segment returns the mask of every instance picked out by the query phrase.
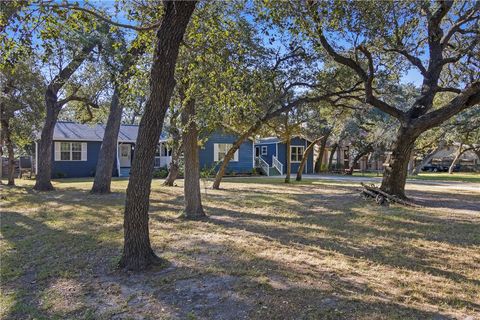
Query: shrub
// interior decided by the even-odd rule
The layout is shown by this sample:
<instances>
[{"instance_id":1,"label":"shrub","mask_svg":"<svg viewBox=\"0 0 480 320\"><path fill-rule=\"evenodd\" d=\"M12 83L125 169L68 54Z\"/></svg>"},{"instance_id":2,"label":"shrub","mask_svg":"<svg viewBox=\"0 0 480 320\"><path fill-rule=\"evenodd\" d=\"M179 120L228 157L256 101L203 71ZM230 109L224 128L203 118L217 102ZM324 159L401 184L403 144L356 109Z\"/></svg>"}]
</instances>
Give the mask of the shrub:
<instances>
[{"instance_id":1,"label":"shrub","mask_svg":"<svg viewBox=\"0 0 480 320\"><path fill-rule=\"evenodd\" d=\"M61 172L56 172L54 175L55 178L59 178L58 179L67 177L67 175L65 173Z\"/></svg>"},{"instance_id":2,"label":"shrub","mask_svg":"<svg viewBox=\"0 0 480 320\"><path fill-rule=\"evenodd\" d=\"M162 179L167 177L168 173L168 171L166 167L161 167L163 168L158 168L154 169L153 176L153 178L160 178Z\"/></svg>"}]
</instances>

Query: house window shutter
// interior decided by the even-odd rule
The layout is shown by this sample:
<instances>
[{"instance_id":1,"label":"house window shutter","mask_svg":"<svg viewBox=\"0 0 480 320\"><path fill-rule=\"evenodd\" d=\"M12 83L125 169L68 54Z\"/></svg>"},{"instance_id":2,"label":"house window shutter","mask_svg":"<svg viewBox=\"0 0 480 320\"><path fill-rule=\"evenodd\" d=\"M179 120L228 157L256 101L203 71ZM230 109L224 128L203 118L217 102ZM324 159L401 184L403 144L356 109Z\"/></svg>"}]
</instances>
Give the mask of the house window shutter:
<instances>
[{"instance_id":1,"label":"house window shutter","mask_svg":"<svg viewBox=\"0 0 480 320\"><path fill-rule=\"evenodd\" d=\"M87 161L87 144L86 142L82 142L81 145L81 161Z\"/></svg>"},{"instance_id":2,"label":"house window shutter","mask_svg":"<svg viewBox=\"0 0 480 320\"><path fill-rule=\"evenodd\" d=\"M238 148L234 154L234 159L232 160L236 161L239 161L239 151Z\"/></svg>"},{"instance_id":3,"label":"house window shutter","mask_svg":"<svg viewBox=\"0 0 480 320\"><path fill-rule=\"evenodd\" d=\"M61 160L60 149L60 142L55 142L54 145L54 161L59 161Z\"/></svg>"},{"instance_id":4,"label":"house window shutter","mask_svg":"<svg viewBox=\"0 0 480 320\"><path fill-rule=\"evenodd\" d=\"M216 163L219 159L218 158L218 150L219 152L218 144L214 144L214 160Z\"/></svg>"}]
</instances>

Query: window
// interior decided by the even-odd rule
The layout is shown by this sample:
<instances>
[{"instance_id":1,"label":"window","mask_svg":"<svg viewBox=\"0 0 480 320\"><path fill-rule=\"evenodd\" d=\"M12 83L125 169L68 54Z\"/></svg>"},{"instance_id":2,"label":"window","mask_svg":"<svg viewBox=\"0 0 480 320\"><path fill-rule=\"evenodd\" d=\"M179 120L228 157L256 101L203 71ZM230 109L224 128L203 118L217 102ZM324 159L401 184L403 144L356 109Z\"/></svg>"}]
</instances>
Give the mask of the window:
<instances>
[{"instance_id":1,"label":"window","mask_svg":"<svg viewBox=\"0 0 480 320\"><path fill-rule=\"evenodd\" d=\"M86 143L76 142L55 142L55 161L86 161Z\"/></svg>"},{"instance_id":2,"label":"window","mask_svg":"<svg viewBox=\"0 0 480 320\"><path fill-rule=\"evenodd\" d=\"M232 148L232 144L222 143L218 143L220 144L214 144L214 161L223 161L228 151ZM232 161L238 161L238 149L235 153L233 158Z\"/></svg>"},{"instance_id":3,"label":"window","mask_svg":"<svg viewBox=\"0 0 480 320\"><path fill-rule=\"evenodd\" d=\"M170 157L172 154L172 149L167 147L165 144L162 144L161 147L161 156L164 157Z\"/></svg>"},{"instance_id":4,"label":"window","mask_svg":"<svg viewBox=\"0 0 480 320\"><path fill-rule=\"evenodd\" d=\"M304 150L304 146L291 146L291 162L301 162L303 155Z\"/></svg>"},{"instance_id":5,"label":"window","mask_svg":"<svg viewBox=\"0 0 480 320\"><path fill-rule=\"evenodd\" d=\"M163 144L157 145L155 155L155 157L171 157L172 155L172 149L167 147L167 145Z\"/></svg>"},{"instance_id":6,"label":"window","mask_svg":"<svg viewBox=\"0 0 480 320\"><path fill-rule=\"evenodd\" d=\"M261 149L261 155L267 155L268 153L267 146L262 146Z\"/></svg>"}]
</instances>

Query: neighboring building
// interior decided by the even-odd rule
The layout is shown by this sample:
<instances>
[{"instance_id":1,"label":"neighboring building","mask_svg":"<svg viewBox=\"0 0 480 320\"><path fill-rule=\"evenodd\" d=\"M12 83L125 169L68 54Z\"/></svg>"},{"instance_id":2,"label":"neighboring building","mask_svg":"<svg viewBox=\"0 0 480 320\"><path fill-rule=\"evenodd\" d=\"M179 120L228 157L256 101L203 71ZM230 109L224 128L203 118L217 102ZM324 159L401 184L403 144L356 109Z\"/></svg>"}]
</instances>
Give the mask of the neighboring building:
<instances>
[{"instance_id":1,"label":"neighboring building","mask_svg":"<svg viewBox=\"0 0 480 320\"><path fill-rule=\"evenodd\" d=\"M255 152L256 166L262 168L269 175L277 175L286 173L287 159L287 148L286 143L282 142L279 138L273 137L258 139L255 143ZM291 172L295 174L297 173L304 152L310 143L307 139L300 137L294 137L291 141L291 151L290 155L291 159ZM307 159L303 173L314 173L313 152L310 152Z\"/></svg>"},{"instance_id":2,"label":"neighboring building","mask_svg":"<svg viewBox=\"0 0 480 320\"><path fill-rule=\"evenodd\" d=\"M350 149L350 145L348 141L344 140L339 142L334 151L334 142L329 141L327 145L323 154L322 163L322 167L325 168L328 164L330 158L333 152L332 161L330 170L334 170L342 171L349 168L352 160L353 162L353 156ZM386 154L371 154L361 157L355 166L353 170L366 171L383 171L386 158Z\"/></svg>"},{"instance_id":3,"label":"neighboring building","mask_svg":"<svg viewBox=\"0 0 480 320\"><path fill-rule=\"evenodd\" d=\"M106 125L100 124L96 125L82 124L71 122L58 122L54 128L52 155L52 178L92 177L95 173L99 153ZM112 176L129 177L139 127L135 125L121 125L118 138L116 158ZM203 146L199 148L199 159L201 168L212 167L222 160L226 151L236 139L236 135L221 132L211 134ZM227 173L251 173L254 167L253 152L253 142L247 139L241 146L227 168ZM155 168L167 167L171 161L171 151L166 145L167 137L163 132L159 138L155 158ZM36 152L38 146L36 142ZM35 171L39 170L36 166Z\"/></svg>"},{"instance_id":4,"label":"neighboring building","mask_svg":"<svg viewBox=\"0 0 480 320\"><path fill-rule=\"evenodd\" d=\"M459 145L458 143L454 143L452 146L448 146L438 151L434 154L430 164L434 165L443 166L450 166L454 159ZM457 162L460 167L460 171L476 171L480 169L480 160L476 153L472 150L468 150L461 155ZM422 159L420 158L415 158L415 165L421 163Z\"/></svg>"}]
</instances>

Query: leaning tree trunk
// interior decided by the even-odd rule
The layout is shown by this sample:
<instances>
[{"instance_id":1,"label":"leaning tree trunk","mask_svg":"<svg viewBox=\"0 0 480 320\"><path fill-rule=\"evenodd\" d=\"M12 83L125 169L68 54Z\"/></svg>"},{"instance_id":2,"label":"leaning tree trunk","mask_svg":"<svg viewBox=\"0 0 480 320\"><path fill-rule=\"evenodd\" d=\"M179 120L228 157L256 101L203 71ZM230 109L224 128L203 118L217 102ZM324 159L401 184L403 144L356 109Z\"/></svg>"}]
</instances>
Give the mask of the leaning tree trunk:
<instances>
[{"instance_id":1,"label":"leaning tree trunk","mask_svg":"<svg viewBox=\"0 0 480 320\"><path fill-rule=\"evenodd\" d=\"M118 84L116 83L112 97L109 114L105 131L98 158L93 186L92 185L91 193L96 194L101 194L110 193L112 175L114 163L116 159L117 147L117 141L120 127L123 108L120 103L120 89Z\"/></svg>"},{"instance_id":2,"label":"leaning tree trunk","mask_svg":"<svg viewBox=\"0 0 480 320\"><path fill-rule=\"evenodd\" d=\"M461 150L463 149L463 145L462 142L456 152L455 157L452 162L450 166L449 167L448 172L449 174L453 174L453 171L456 164L461 156L466 150Z\"/></svg>"},{"instance_id":3,"label":"leaning tree trunk","mask_svg":"<svg viewBox=\"0 0 480 320\"><path fill-rule=\"evenodd\" d=\"M36 177L36 181L34 189L40 191L50 191L54 189L51 183L52 157L52 149L54 129L57 121L60 110L56 105L57 103L57 96L48 90L46 96L46 118L41 133L41 137L38 143L38 153L37 157L38 165L37 164L38 171Z\"/></svg>"},{"instance_id":4,"label":"leaning tree trunk","mask_svg":"<svg viewBox=\"0 0 480 320\"><path fill-rule=\"evenodd\" d=\"M332 147L331 152L329 158L328 164L327 166L327 170L330 171L332 167L333 158L336 152L338 147L338 143L335 143Z\"/></svg>"},{"instance_id":5,"label":"leaning tree trunk","mask_svg":"<svg viewBox=\"0 0 480 320\"><path fill-rule=\"evenodd\" d=\"M291 169L291 147L290 149L291 143L291 137L289 136L287 136L286 143L286 172L285 183L290 183Z\"/></svg>"},{"instance_id":6,"label":"leaning tree trunk","mask_svg":"<svg viewBox=\"0 0 480 320\"><path fill-rule=\"evenodd\" d=\"M392 152L390 156L388 164L385 167L381 186L381 190L395 196L405 199L405 187L408 169L408 164L412 150L413 150L415 141L418 136L413 136L409 127L400 127L395 141L392 147Z\"/></svg>"},{"instance_id":7,"label":"leaning tree trunk","mask_svg":"<svg viewBox=\"0 0 480 320\"><path fill-rule=\"evenodd\" d=\"M302 179L302 173L304 169L305 164L307 163L309 154L313 151L315 144L322 140L322 141L326 140L322 137L317 139L316 139L310 143L310 144L305 150L302 156L302 159L299 165L299 166L296 177L296 181L301 181Z\"/></svg>"},{"instance_id":8,"label":"leaning tree trunk","mask_svg":"<svg viewBox=\"0 0 480 320\"><path fill-rule=\"evenodd\" d=\"M7 149L8 157L8 186L15 186L15 163L14 150L13 143L11 139L11 133L9 123L9 119L3 111L2 114L1 122L2 130L2 135ZM0 161L0 165L2 165L1 163ZM1 175L0 178L1 181Z\"/></svg>"},{"instance_id":9,"label":"leaning tree trunk","mask_svg":"<svg viewBox=\"0 0 480 320\"><path fill-rule=\"evenodd\" d=\"M374 151L373 147L372 145L368 145L365 149L358 153L354 158L347 172L348 175L352 175L355 167L360 159L364 156Z\"/></svg>"},{"instance_id":10,"label":"leaning tree trunk","mask_svg":"<svg viewBox=\"0 0 480 320\"><path fill-rule=\"evenodd\" d=\"M178 2L166 1L164 5L164 15L160 26L156 33L156 41L150 75L150 95L146 103L144 114L140 123L136 148L132 164L130 180L127 188L124 218L124 246L122 256L119 263L120 267L132 270L141 270L161 261L155 254L151 247L149 235L149 199L156 147L163 125L164 118L170 101L175 84L174 73L180 44L191 16L195 8L196 2Z\"/></svg>"},{"instance_id":11,"label":"leaning tree trunk","mask_svg":"<svg viewBox=\"0 0 480 320\"><path fill-rule=\"evenodd\" d=\"M195 102L193 99L189 99L185 104L184 108L181 115L182 124L184 128L183 136L184 156L185 167L184 174L184 188L185 204L184 217L188 219L199 219L206 216L204 212L201 200L200 185L200 171L199 164L198 141L198 131L195 119Z\"/></svg>"},{"instance_id":12,"label":"leaning tree trunk","mask_svg":"<svg viewBox=\"0 0 480 320\"><path fill-rule=\"evenodd\" d=\"M424 157L419 165L415 166L416 167L412 170L411 175L418 175L418 174L423 167L431 162L436 153L442 149L443 149L443 144L440 145L432 151L430 152Z\"/></svg>"},{"instance_id":13,"label":"leaning tree trunk","mask_svg":"<svg viewBox=\"0 0 480 320\"><path fill-rule=\"evenodd\" d=\"M316 173L320 173L322 170L323 158L325 151L328 138L329 135L327 134L321 141L319 153L317 160L315 164L315 171Z\"/></svg>"},{"instance_id":14,"label":"leaning tree trunk","mask_svg":"<svg viewBox=\"0 0 480 320\"><path fill-rule=\"evenodd\" d=\"M220 184L225 173L229 162L234 156L235 152L239 149L241 145L245 140L256 132L261 126L263 122L259 120L248 130L244 133L234 142L232 146L227 152L223 160L219 169L216 174L214 182L212 188L217 190L220 188Z\"/></svg>"}]
</instances>

